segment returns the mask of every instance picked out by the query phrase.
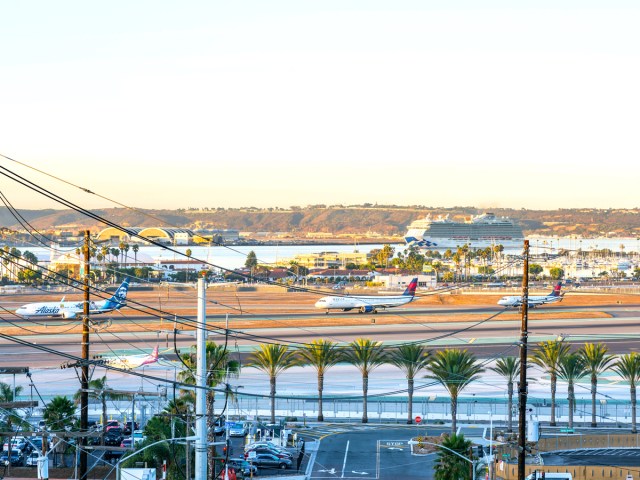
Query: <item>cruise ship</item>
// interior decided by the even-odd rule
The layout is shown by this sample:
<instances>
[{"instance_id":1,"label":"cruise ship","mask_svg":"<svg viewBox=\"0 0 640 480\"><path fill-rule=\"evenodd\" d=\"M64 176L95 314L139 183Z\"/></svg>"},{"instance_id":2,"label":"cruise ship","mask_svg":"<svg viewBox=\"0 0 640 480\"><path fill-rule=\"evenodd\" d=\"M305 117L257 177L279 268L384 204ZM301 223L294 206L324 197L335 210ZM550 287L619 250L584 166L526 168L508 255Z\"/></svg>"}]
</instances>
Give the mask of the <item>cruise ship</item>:
<instances>
[{"instance_id":1,"label":"cruise ship","mask_svg":"<svg viewBox=\"0 0 640 480\"><path fill-rule=\"evenodd\" d=\"M522 229L507 217L498 217L492 213L485 213L472 217L470 221L460 222L450 220L448 216L439 216L434 219L429 215L425 218L414 221L409 226L404 238L408 246L414 245L422 249L440 250L451 249L467 244L473 249L484 248L488 246L501 245L505 248L516 248L523 245L524 239Z\"/></svg>"}]
</instances>

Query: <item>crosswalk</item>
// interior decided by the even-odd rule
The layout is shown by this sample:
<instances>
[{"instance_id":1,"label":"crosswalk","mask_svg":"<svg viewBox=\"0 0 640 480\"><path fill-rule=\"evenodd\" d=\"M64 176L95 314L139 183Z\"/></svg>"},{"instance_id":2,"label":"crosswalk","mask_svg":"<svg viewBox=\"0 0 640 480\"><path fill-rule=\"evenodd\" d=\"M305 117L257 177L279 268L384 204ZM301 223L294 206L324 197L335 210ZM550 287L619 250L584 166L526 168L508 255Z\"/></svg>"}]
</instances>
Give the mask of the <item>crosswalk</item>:
<instances>
[{"instance_id":1,"label":"crosswalk","mask_svg":"<svg viewBox=\"0 0 640 480\"><path fill-rule=\"evenodd\" d=\"M337 424L328 423L326 424L313 424L302 427L297 427L293 429L293 432L298 434L298 436L307 439L321 439L334 434L349 432L366 431L370 431L374 430L379 431L383 431L388 428L396 430L395 429L402 428L397 425L388 425L371 424L367 425Z\"/></svg>"},{"instance_id":2,"label":"crosswalk","mask_svg":"<svg viewBox=\"0 0 640 480\"><path fill-rule=\"evenodd\" d=\"M628 457L640 457L640 450L636 449L620 449L618 448L614 449L611 448L607 449L590 449L570 450L554 451L551 455L567 457L584 457L605 456Z\"/></svg>"}]
</instances>

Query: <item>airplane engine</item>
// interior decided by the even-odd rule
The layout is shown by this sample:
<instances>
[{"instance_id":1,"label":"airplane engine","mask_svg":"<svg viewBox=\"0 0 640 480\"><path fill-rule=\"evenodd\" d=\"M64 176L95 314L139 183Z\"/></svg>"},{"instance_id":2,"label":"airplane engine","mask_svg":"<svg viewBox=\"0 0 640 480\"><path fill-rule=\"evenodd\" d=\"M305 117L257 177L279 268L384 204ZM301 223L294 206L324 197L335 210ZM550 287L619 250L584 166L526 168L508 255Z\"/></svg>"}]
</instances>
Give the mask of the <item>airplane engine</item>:
<instances>
[{"instance_id":1,"label":"airplane engine","mask_svg":"<svg viewBox=\"0 0 640 480\"><path fill-rule=\"evenodd\" d=\"M75 311L63 310L62 315L63 318L66 319L72 319L76 317L76 313Z\"/></svg>"},{"instance_id":2,"label":"airplane engine","mask_svg":"<svg viewBox=\"0 0 640 480\"><path fill-rule=\"evenodd\" d=\"M376 313L376 310L374 306L362 306L359 311L361 312L359 313Z\"/></svg>"}]
</instances>

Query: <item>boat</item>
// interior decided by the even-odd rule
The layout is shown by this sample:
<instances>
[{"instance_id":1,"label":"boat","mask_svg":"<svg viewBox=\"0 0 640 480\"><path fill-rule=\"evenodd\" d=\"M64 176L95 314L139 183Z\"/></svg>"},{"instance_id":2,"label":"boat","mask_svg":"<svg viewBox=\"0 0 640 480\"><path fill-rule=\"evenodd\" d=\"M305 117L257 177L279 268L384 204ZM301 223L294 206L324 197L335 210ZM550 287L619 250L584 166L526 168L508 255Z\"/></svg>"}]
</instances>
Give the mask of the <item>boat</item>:
<instances>
[{"instance_id":1,"label":"boat","mask_svg":"<svg viewBox=\"0 0 640 480\"><path fill-rule=\"evenodd\" d=\"M472 217L469 221L460 222L449 219L449 215L433 218L429 215L422 219L416 220L409 225L405 238L406 246L415 246L422 250L442 250L460 247L466 244L472 249L477 249L501 245L505 248L517 248L523 245L524 237L521 227L506 217L499 217L492 213L485 213Z\"/></svg>"}]
</instances>

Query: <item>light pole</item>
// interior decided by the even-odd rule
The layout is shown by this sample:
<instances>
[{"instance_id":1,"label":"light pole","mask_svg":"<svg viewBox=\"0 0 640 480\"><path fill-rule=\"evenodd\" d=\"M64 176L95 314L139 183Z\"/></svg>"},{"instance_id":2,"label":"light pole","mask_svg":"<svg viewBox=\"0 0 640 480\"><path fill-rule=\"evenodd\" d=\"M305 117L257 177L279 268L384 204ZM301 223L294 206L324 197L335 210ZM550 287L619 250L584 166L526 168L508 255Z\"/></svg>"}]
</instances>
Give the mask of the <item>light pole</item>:
<instances>
[{"instance_id":1,"label":"light pole","mask_svg":"<svg viewBox=\"0 0 640 480\"><path fill-rule=\"evenodd\" d=\"M489 476L490 480L493 480L493 456L492 451L493 431L492 412L490 409L489 413L490 419L490 427L489 450L489 456L488 460Z\"/></svg>"}]
</instances>

